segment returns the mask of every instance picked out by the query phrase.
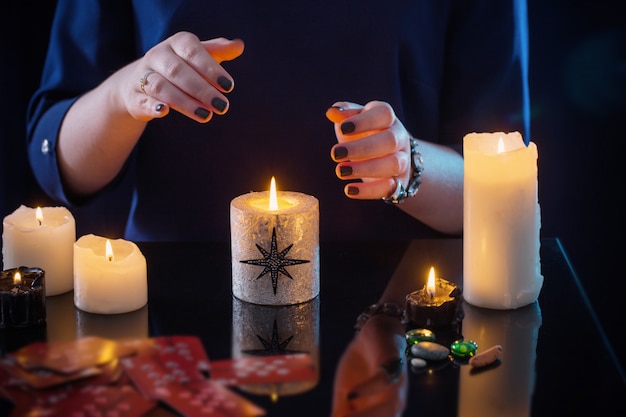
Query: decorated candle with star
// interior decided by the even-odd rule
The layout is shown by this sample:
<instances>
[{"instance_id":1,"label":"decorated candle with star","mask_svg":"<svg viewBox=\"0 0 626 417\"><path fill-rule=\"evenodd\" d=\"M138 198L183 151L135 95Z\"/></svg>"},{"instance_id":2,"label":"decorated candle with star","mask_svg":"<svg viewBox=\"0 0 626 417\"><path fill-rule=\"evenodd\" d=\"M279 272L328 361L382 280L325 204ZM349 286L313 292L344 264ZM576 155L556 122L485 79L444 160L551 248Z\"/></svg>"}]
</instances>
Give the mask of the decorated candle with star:
<instances>
[{"instance_id":1,"label":"decorated candle with star","mask_svg":"<svg viewBox=\"0 0 626 417\"><path fill-rule=\"evenodd\" d=\"M274 178L272 179L269 191L247 193L231 200L230 209L232 270L232 288L234 296L243 301L264 305L291 305L308 301L319 295L319 201L314 197L303 193L288 191L277 191Z\"/></svg>"}]
</instances>

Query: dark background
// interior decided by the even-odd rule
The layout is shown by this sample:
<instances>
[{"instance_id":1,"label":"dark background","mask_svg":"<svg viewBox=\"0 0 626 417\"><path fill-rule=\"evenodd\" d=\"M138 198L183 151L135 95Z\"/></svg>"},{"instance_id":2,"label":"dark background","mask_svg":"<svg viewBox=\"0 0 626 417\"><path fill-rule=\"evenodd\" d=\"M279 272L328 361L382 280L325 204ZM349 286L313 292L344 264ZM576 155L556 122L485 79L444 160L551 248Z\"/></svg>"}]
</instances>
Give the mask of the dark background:
<instances>
[{"instance_id":1,"label":"dark background","mask_svg":"<svg viewBox=\"0 0 626 417\"><path fill-rule=\"evenodd\" d=\"M530 69L532 112L532 138L539 148L539 198L542 209L542 235L560 238L575 269L622 364L626 355L623 316L625 280L620 257L624 255L624 155L621 142L626 138L622 124L626 115L626 2L602 0L528 0L530 28ZM0 217L4 217L22 204L33 206L50 204L35 184L28 168L25 149L24 128L27 102L38 83L47 44L47 38L55 1L20 0L3 2L0 8L1 97L0 126ZM90 233L114 237L123 234L122 218L128 203L127 197L118 193L99 199L82 209L73 211L77 224L77 236ZM577 343L597 341L584 341L584 329L571 337ZM558 300L566 310L568 300ZM581 354L581 360L593 361Z\"/></svg>"}]
</instances>

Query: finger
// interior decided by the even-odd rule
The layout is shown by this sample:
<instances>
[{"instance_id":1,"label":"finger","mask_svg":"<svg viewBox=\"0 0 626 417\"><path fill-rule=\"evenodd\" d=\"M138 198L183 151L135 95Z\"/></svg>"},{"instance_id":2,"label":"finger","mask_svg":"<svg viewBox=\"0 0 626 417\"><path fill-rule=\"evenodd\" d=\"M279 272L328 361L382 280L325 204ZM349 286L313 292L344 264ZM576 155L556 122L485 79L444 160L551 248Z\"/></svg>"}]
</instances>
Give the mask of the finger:
<instances>
[{"instance_id":1,"label":"finger","mask_svg":"<svg viewBox=\"0 0 626 417\"><path fill-rule=\"evenodd\" d=\"M385 130L356 139L338 143L331 148L331 156L336 162L348 160L353 161L357 161L382 157L396 152L400 152L406 150L409 139L403 135L401 129L395 128Z\"/></svg>"},{"instance_id":2,"label":"finger","mask_svg":"<svg viewBox=\"0 0 626 417\"><path fill-rule=\"evenodd\" d=\"M390 105L384 102L369 102L358 114L351 117L347 120L343 120L339 126L340 130L343 135L356 135L371 131L387 129L395 123L396 119L395 114Z\"/></svg>"},{"instance_id":3,"label":"finger","mask_svg":"<svg viewBox=\"0 0 626 417\"><path fill-rule=\"evenodd\" d=\"M391 177L390 178L370 179L364 179L364 182L347 184L344 188L345 195L349 198L359 200L372 200L384 198L388 198L396 190L397 184L395 178Z\"/></svg>"},{"instance_id":4,"label":"finger","mask_svg":"<svg viewBox=\"0 0 626 417\"><path fill-rule=\"evenodd\" d=\"M152 72L144 83L142 89L140 84L139 93L150 98L143 105L144 109L149 110L151 115L159 103L168 103L168 112L170 107L188 117L201 122L208 122L212 117L214 106L208 106L201 102L190 97L158 72Z\"/></svg>"},{"instance_id":5,"label":"finger","mask_svg":"<svg viewBox=\"0 0 626 417\"><path fill-rule=\"evenodd\" d=\"M348 118L357 114L362 110L363 106L354 103L346 102L335 102L326 112L326 117L334 123L340 123L347 118Z\"/></svg>"},{"instance_id":6,"label":"finger","mask_svg":"<svg viewBox=\"0 0 626 417\"><path fill-rule=\"evenodd\" d=\"M228 109L228 100L220 91L230 92L234 86L232 78L213 58L204 48L195 35L187 34L178 34L172 37L171 46L173 54L168 54L165 59L158 62L157 70L175 86L207 108L219 114L224 114Z\"/></svg>"},{"instance_id":7,"label":"finger","mask_svg":"<svg viewBox=\"0 0 626 417\"><path fill-rule=\"evenodd\" d=\"M347 180L353 180L363 178L377 179L395 177L393 176L401 177L410 168L410 162L407 154L398 152L381 158L377 158L356 162L347 162L339 163L336 168L336 174L340 179Z\"/></svg>"},{"instance_id":8,"label":"finger","mask_svg":"<svg viewBox=\"0 0 626 417\"><path fill-rule=\"evenodd\" d=\"M214 58L216 62L220 63L224 61L230 61L235 59L243 53L245 46L243 40L239 39L229 40L225 38L217 38L201 42L209 54Z\"/></svg>"}]
</instances>

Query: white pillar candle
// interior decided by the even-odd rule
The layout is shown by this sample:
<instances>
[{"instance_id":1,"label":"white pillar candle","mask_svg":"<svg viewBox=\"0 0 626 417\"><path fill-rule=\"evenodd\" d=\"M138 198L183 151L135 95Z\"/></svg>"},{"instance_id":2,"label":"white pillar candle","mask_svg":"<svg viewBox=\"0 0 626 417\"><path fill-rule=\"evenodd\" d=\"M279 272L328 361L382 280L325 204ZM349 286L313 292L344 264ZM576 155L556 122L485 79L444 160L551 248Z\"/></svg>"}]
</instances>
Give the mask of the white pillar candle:
<instances>
[{"instance_id":1,"label":"white pillar candle","mask_svg":"<svg viewBox=\"0 0 626 417\"><path fill-rule=\"evenodd\" d=\"M466 135L464 139L464 262L463 294L466 301L476 306L497 309L514 309L536 302L543 283L540 267L540 215L537 186L537 146L532 142L526 147L519 132L499 133L474 133Z\"/></svg>"},{"instance_id":2,"label":"white pillar candle","mask_svg":"<svg viewBox=\"0 0 626 417\"><path fill-rule=\"evenodd\" d=\"M11 214L5 217L3 221L3 244L2 255L5 269L22 266L42 268L45 272L46 278L46 295L50 296L64 293L73 289L73 247L76 237L75 219L66 207L43 207L40 212L41 218L37 219L37 209L27 207L22 205Z\"/></svg>"},{"instance_id":3,"label":"white pillar candle","mask_svg":"<svg viewBox=\"0 0 626 417\"><path fill-rule=\"evenodd\" d=\"M237 197L231 201L230 210L232 269L232 293L241 300L261 305L287 305L301 303L312 299L319 294L319 203L315 197L301 193L285 191L275 193L277 207L270 208L270 198L273 193L269 192L253 192Z\"/></svg>"},{"instance_id":4,"label":"white pillar candle","mask_svg":"<svg viewBox=\"0 0 626 417\"><path fill-rule=\"evenodd\" d=\"M109 240L113 256L107 253L106 244L108 239L90 234L80 237L74 245L74 305L84 311L93 313L108 314L124 313L137 310L147 304L147 267L145 258L137 246L132 242L121 239Z\"/></svg>"}]
</instances>

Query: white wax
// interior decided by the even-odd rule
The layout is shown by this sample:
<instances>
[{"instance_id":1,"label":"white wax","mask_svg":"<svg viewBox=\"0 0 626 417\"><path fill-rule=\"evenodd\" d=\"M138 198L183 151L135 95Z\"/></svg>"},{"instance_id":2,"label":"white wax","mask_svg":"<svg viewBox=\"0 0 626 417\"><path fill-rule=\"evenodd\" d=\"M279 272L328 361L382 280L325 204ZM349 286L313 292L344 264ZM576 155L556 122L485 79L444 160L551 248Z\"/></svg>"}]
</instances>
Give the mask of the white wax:
<instances>
[{"instance_id":1,"label":"white wax","mask_svg":"<svg viewBox=\"0 0 626 417\"><path fill-rule=\"evenodd\" d=\"M147 304L147 267L145 258L137 246L132 242L121 239L110 240L114 256L113 260L109 260L106 254L106 238L90 234L81 237L74 245L74 305L84 311L103 314L113 314L124 313L137 310Z\"/></svg>"},{"instance_id":2,"label":"white wax","mask_svg":"<svg viewBox=\"0 0 626 417\"><path fill-rule=\"evenodd\" d=\"M519 132L507 133L474 133L466 135L464 139L464 265L463 293L465 300L476 306L497 309L514 309L536 302L543 283L543 278L540 271L540 213L537 190L537 146L532 142L526 147ZM501 137L504 149L498 154L498 142Z\"/></svg>"},{"instance_id":3,"label":"white wax","mask_svg":"<svg viewBox=\"0 0 626 417\"><path fill-rule=\"evenodd\" d=\"M40 225L36 217L36 209L27 207L22 205L11 214L5 217L3 221L3 246L2 250L4 269L8 269L22 266L42 268L45 272L46 288L46 295L50 296L64 293L73 289L73 247L76 237L75 219L66 207L42 207L43 221Z\"/></svg>"},{"instance_id":4,"label":"white wax","mask_svg":"<svg viewBox=\"0 0 626 417\"><path fill-rule=\"evenodd\" d=\"M282 191L278 193L279 209L269 211L269 192L253 192L239 196L232 200L230 209L232 271L232 284L233 294L241 300L261 305L287 305L301 303L312 299L319 294L319 203L315 197L297 192ZM247 260L262 260L266 257L257 246L271 253L273 229L276 233L276 249L283 262L291 260L303 260L308 262L282 267L291 275L291 279L279 271L275 293L270 270L259 278L265 267L241 262ZM291 244L291 249L284 253Z\"/></svg>"}]
</instances>

